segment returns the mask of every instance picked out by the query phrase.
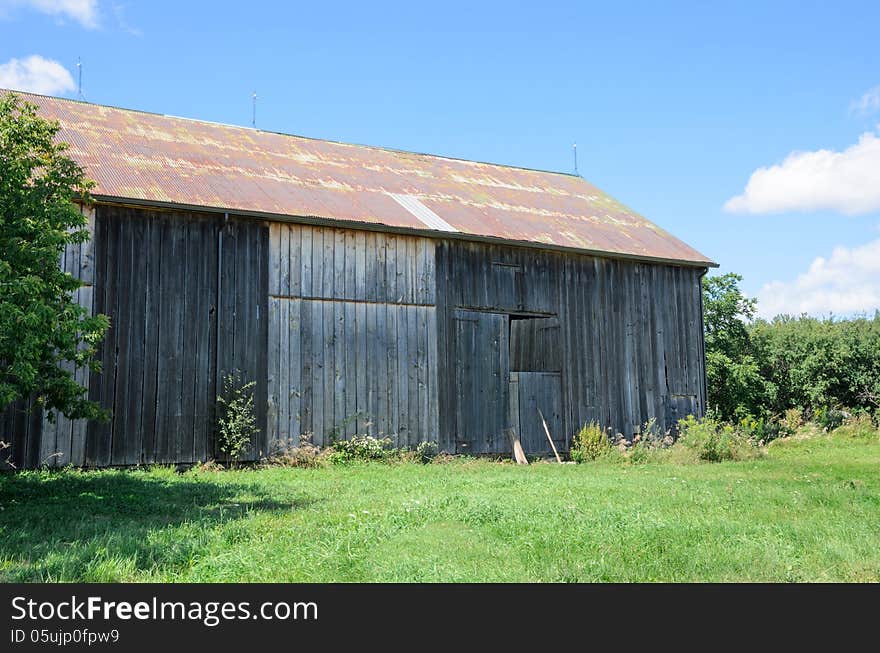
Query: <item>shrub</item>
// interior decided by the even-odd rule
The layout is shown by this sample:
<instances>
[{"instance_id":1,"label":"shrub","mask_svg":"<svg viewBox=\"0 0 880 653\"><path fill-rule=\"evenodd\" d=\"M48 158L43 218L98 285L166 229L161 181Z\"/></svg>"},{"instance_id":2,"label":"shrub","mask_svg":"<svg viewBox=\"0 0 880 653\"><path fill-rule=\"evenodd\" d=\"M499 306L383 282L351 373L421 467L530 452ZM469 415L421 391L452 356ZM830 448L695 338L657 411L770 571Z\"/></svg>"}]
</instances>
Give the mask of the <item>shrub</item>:
<instances>
[{"instance_id":1,"label":"shrub","mask_svg":"<svg viewBox=\"0 0 880 653\"><path fill-rule=\"evenodd\" d=\"M434 442L425 441L420 443L415 450L417 460L424 464L430 463L439 455L439 446Z\"/></svg>"},{"instance_id":2,"label":"shrub","mask_svg":"<svg viewBox=\"0 0 880 653\"><path fill-rule=\"evenodd\" d=\"M333 442L328 459L332 464L344 464L357 461L387 461L392 458L399 456L400 451L392 447L392 442L390 438L375 438L371 436L359 436L355 435L349 440L340 440Z\"/></svg>"},{"instance_id":3,"label":"shrub","mask_svg":"<svg viewBox=\"0 0 880 653\"><path fill-rule=\"evenodd\" d=\"M570 452L570 456L572 460L578 463L582 463L596 460L609 454L612 449L612 445L609 439L598 424L592 421L583 426L575 436L572 442Z\"/></svg>"},{"instance_id":4,"label":"shrub","mask_svg":"<svg viewBox=\"0 0 880 653\"><path fill-rule=\"evenodd\" d=\"M237 370L223 377L223 391L217 399L219 408L217 441L219 450L230 458L236 460L248 450L252 437L259 433L255 413L253 393L255 382L242 383Z\"/></svg>"},{"instance_id":5,"label":"shrub","mask_svg":"<svg viewBox=\"0 0 880 653\"><path fill-rule=\"evenodd\" d=\"M864 439L868 440L873 439L880 438L880 429L877 428L869 415L863 413L846 419L845 422L834 431L834 436L857 439Z\"/></svg>"},{"instance_id":6,"label":"shrub","mask_svg":"<svg viewBox=\"0 0 880 653\"><path fill-rule=\"evenodd\" d=\"M688 449L695 453L699 460L710 462L718 462L732 460L746 460L760 456L760 450L749 433L738 430L731 424L719 422L712 418L697 419L691 415L686 418L679 421L680 435L677 445Z\"/></svg>"},{"instance_id":7,"label":"shrub","mask_svg":"<svg viewBox=\"0 0 880 653\"><path fill-rule=\"evenodd\" d=\"M780 437L792 434L795 430L789 431L785 424L771 419L766 419L762 417L756 418L752 416L744 416L738 423L735 428L740 434L744 435L757 444L766 444Z\"/></svg>"},{"instance_id":8,"label":"shrub","mask_svg":"<svg viewBox=\"0 0 880 653\"><path fill-rule=\"evenodd\" d=\"M292 439L276 441L273 445L272 453L266 462L269 465L273 465L302 468L317 468L325 466L327 457L321 448L311 442L312 435L308 433L300 436L296 443Z\"/></svg>"},{"instance_id":9,"label":"shrub","mask_svg":"<svg viewBox=\"0 0 880 653\"><path fill-rule=\"evenodd\" d=\"M629 462L635 464L645 463L657 458L657 454L673 445L674 439L670 433L663 433L658 426L655 418L650 418L634 435L631 444L621 439L618 449L627 449Z\"/></svg>"},{"instance_id":10,"label":"shrub","mask_svg":"<svg viewBox=\"0 0 880 653\"><path fill-rule=\"evenodd\" d=\"M782 422L786 430L791 434L795 433L804 423L802 410L799 408L791 408L787 410L786 409Z\"/></svg>"},{"instance_id":11,"label":"shrub","mask_svg":"<svg viewBox=\"0 0 880 653\"><path fill-rule=\"evenodd\" d=\"M824 407L814 411L814 420L826 431L832 431L841 426L850 415L845 411L834 408Z\"/></svg>"}]
</instances>

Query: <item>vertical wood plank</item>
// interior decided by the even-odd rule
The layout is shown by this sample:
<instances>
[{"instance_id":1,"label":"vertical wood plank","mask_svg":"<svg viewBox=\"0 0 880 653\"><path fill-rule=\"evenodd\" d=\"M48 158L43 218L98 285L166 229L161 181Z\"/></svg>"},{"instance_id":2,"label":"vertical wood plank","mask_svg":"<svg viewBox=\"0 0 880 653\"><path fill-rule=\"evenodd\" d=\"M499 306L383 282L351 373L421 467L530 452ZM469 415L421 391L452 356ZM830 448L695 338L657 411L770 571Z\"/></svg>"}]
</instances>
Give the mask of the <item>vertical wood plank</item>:
<instances>
[{"instance_id":1,"label":"vertical wood plank","mask_svg":"<svg viewBox=\"0 0 880 653\"><path fill-rule=\"evenodd\" d=\"M344 302L345 378L345 397L344 436L347 440L356 434L358 427L356 414L358 409L357 398L358 371L357 364L357 324L355 303L350 302ZM349 262L354 260L346 251L346 272L349 268ZM346 233L346 243L350 242L349 237ZM346 288L348 293L348 280L346 276Z\"/></svg>"},{"instance_id":2,"label":"vertical wood plank","mask_svg":"<svg viewBox=\"0 0 880 653\"><path fill-rule=\"evenodd\" d=\"M324 366L326 361L323 357L325 350L323 319L323 309L320 301L310 301L312 323L311 330L313 339L312 362L312 372L310 381L312 388L312 421L315 434L316 442L322 446L329 444L328 439L330 434L325 431L325 422L324 417L325 401L323 379Z\"/></svg>"},{"instance_id":3,"label":"vertical wood plank","mask_svg":"<svg viewBox=\"0 0 880 653\"><path fill-rule=\"evenodd\" d=\"M354 344L354 375L356 404L354 409L358 419L355 428L355 432L364 435L370 433L370 426L372 419L367 389L367 385L370 379L367 370L367 342L370 327L367 321L366 305L362 302L358 302L354 307L354 320L348 327L353 336ZM364 288L359 286L359 292L364 293Z\"/></svg>"},{"instance_id":4,"label":"vertical wood plank","mask_svg":"<svg viewBox=\"0 0 880 653\"><path fill-rule=\"evenodd\" d=\"M333 310L333 339L332 360L334 387L334 401L335 427L337 435L342 438L345 434L347 414L346 395L349 391L346 381L346 331L347 327L345 311L345 302L335 300L332 304Z\"/></svg>"},{"instance_id":5,"label":"vertical wood plank","mask_svg":"<svg viewBox=\"0 0 880 653\"><path fill-rule=\"evenodd\" d=\"M267 438L271 452L279 448L282 439L281 424L287 411L282 407L281 398L284 392L281 382L282 370L281 360L282 356L284 336L282 327L283 323L283 311L288 302L279 298L270 296L269 301L268 380Z\"/></svg>"},{"instance_id":6,"label":"vertical wood plank","mask_svg":"<svg viewBox=\"0 0 880 653\"><path fill-rule=\"evenodd\" d=\"M303 226L300 228L301 236L301 273L300 277L301 281L300 297L312 297L312 289L313 267L312 263L313 243L313 235L314 229L309 226Z\"/></svg>"},{"instance_id":7,"label":"vertical wood plank","mask_svg":"<svg viewBox=\"0 0 880 653\"><path fill-rule=\"evenodd\" d=\"M393 303L385 304L386 334L385 342L386 346L387 376L388 381L387 394L387 432L397 447L401 446L400 429L399 397L400 381L398 363L400 346L398 332L398 306Z\"/></svg>"},{"instance_id":8,"label":"vertical wood plank","mask_svg":"<svg viewBox=\"0 0 880 653\"><path fill-rule=\"evenodd\" d=\"M355 252L355 268L354 299L361 301L366 301L366 278L367 274L366 267L366 234L362 231L356 231L354 240Z\"/></svg>"},{"instance_id":9,"label":"vertical wood plank","mask_svg":"<svg viewBox=\"0 0 880 653\"><path fill-rule=\"evenodd\" d=\"M427 342L426 364L427 368L427 393L428 399L426 432L423 437L439 444L439 422L438 367L437 310L433 307L426 308L427 322L426 334Z\"/></svg>"},{"instance_id":10,"label":"vertical wood plank","mask_svg":"<svg viewBox=\"0 0 880 653\"><path fill-rule=\"evenodd\" d=\"M303 318L302 316L303 302L296 298L289 306L289 354L287 370L289 376L287 381L289 406L288 411L289 436L294 438L294 444L298 444L301 436L305 433L301 423L302 409L303 379L302 358L300 333L302 329Z\"/></svg>"}]
</instances>

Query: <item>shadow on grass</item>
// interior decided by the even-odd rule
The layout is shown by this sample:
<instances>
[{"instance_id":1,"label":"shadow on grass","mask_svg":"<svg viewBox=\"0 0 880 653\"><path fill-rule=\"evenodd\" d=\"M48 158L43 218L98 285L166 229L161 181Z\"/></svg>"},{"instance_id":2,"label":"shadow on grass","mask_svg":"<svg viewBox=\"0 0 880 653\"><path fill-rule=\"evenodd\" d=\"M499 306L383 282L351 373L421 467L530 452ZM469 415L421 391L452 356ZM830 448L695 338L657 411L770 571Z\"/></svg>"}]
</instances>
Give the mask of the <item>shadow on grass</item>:
<instances>
[{"instance_id":1,"label":"shadow on grass","mask_svg":"<svg viewBox=\"0 0 880 653\"><path fill-rule=\"evenodd\" d=\"M154 572L161 576L178 575L194 565L217 538L231 545L255 535L248 523L250 517L266 512L279 513L300 510L317 501L306 496L269 495L260 485L234 481L224 474L197 476L131 471L105 471L101 472L27 472L19 474L0 474L0 581L97 581L134 580Z\"/></svg>"}]
</instances>

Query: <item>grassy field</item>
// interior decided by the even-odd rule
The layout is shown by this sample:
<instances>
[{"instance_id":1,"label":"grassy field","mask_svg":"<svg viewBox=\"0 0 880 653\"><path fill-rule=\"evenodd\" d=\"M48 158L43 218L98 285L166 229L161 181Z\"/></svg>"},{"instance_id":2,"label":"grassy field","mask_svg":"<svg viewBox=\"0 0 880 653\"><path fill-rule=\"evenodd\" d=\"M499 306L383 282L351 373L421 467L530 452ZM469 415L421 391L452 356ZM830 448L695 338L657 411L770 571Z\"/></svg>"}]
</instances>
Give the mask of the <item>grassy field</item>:
<instances>
[{"instance_id":1,"label":"grassy field","mask_svg":"<svg viewBox=\"0 0 880 653\"><path fill-rule=\"evenodd\" d=\"M316 469L271 468L230 471L170 471L30 472L0 477L0 581L879 581L880 573L880 441L834 436L776 441L761 460L712 464L650 463L636 466L611 462L579 465L537 464L527 467L470 460L445 464L363 464Z\"/></svg>"}]
</instances>

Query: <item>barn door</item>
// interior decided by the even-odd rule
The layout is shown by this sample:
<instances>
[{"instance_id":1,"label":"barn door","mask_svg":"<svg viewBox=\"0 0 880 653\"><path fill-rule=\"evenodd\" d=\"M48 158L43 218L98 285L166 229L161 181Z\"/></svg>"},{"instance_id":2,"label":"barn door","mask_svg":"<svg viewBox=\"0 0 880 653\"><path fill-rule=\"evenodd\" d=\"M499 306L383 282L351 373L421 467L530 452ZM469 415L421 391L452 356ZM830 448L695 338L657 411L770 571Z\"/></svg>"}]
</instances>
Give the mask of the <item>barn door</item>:
<instances>
[{"instance_id":1,"label":"barn door","mask_svg":"<svg viewBox=\"0 0 880 653\"><path fill-rule=\"evenodd\" d=\"M511 421L520 437L524 452L529 455L550 455L552 451L541 418L542 414L557 450L563 450L567 448L562 416L562 399L561 374L556 372L510 372Z\"/></svg>"},{"instance_id":2,"label":"barn door","mask_svg":"<svg viewBox=\"0 0 880 653\"><path fill-rule=\"evenodd\" d=\"M562 364L560 326L558 316L545 317L519 317L511 320L511 373L510 377L511 421L520 438L525 453L536 455L553 454L541 418L542 413L557 449L564 450L568 448L562 415Z\"/></svg>"},{"instance_id":3,"label":"barn door","mask_svg":"<svg viewBox=\"0 0 880 653\"><path fill-rule=\"evenodd\" d=\"M456 453L485 453L507 451L505 430L509 425L508 409L509 377L509 317L503 314L458 310L454 314L454 399L454 416Z\"/></svg>"}]
</instances>

